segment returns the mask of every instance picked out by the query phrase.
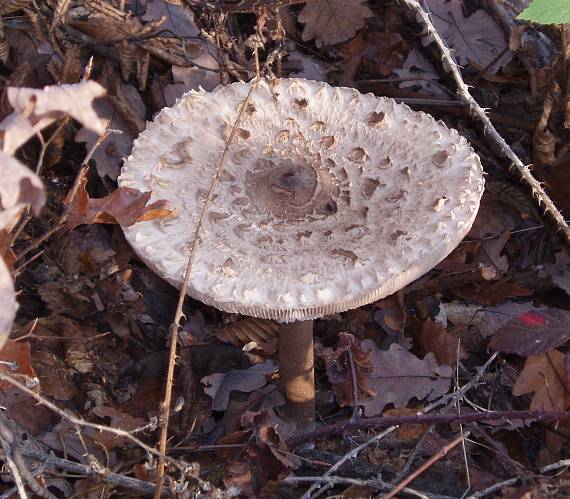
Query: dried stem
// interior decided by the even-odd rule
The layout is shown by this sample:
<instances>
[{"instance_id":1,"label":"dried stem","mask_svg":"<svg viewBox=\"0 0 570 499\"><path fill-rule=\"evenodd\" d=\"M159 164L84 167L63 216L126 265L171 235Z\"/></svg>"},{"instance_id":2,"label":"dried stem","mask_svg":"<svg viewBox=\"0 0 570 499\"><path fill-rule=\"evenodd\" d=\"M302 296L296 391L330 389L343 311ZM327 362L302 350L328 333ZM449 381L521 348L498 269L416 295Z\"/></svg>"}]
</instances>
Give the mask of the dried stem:
<instances>
[{"instance_id":1,"label":"dried stem","mask_svg":"<svg viewBox=\"0 0 570 499\"><path fill-rule=\"evenodd\" d=\"M441 53L442 60L448 68L457 86L457 91L462 100L468 105L472 114L482 122L485 133L496 143L501 155L511 162L510 169L514 168L520 176L522 181L530 188L533 196L539 206L543 206L545 211L550 217L566 242L570 244L570 228L565 221L562 215L542 187L541 183L536 180L532 175L529 167L524 165L518 157L495 128L484 111L470 94L468 88L463 79L459 68L445 43L435 28L429 16L417 0L399 0L404 4L415 14L417 20L424 24L428 34L436 44Z\"/></svg>"},{"instance_id":2,"label":"dried stem","mask_svg":"<svg viewBox=\"0 0 570 499\"><path fill-rule=\"evenodd\" d=\"M469 436L469 432L463 433L463 431L460 435L430 458L415 471L402 481L393 489L383 497L386 499L390 499L403 490L406 486L417 478L421 474L431 467L433 464L446 455L454 448L461 443Z\"/></svg>"},{"instance_id":3,"label":"dried stem","mask_svg":"<svg viewBox=\"0 0 570 499\"><path fill-rule=\"evenodd\" d=\"M169 361L165 391L162 407L161 436L160 435L157 487L155 495L155 499L159 498L164 479L164 469L168 436L168 428L174 376L174 369L176 361L176 354L178 334L182 317L182 311L194 259L199 243L199 237L203 222L222 173L229 146L232 142L244 111L253 91L257 86L258 80L252 84L246 97L242 103L228 139L226 143L213 178L199 218L192 242L190 253L179 295L174 321L170 328L171 333L169 355ZM186 367L191 369L191 365Z\"/></svg>"},{"instance_id":4,"label":"dried stem","mask_svg":"<svg viewBox=\"0 0 570 499\"><path fill-rule=\"evenodd\" d=\"M92 467L65 459L59 458L53 455L47 454L31 449L24 447L20 449L22 455L36 461L40 461L51 467L55 467L73 473L88 476L94 476L108 484L133 490L145 495L153 495L156 488L155 484L134 478L110 472L106 469L104 473L99 473ZM162 497L167 496L167 490L162 490Z\"/></svg>"},{"instance_id":5,"label":"dried stem","mask_svg":"<svg viewBox=\"0 0 570 499\"><path fill-rule=\"evenodd\" d=\"M23 484L22 477L33 492L39 496L48 499L57 499L57 497L39 483L28 468L23 458L19 448L19 443L11 430L5 423L4 416L0 416L0 438L8 462L14 478L19 495L23 499L27 498Z\"/></svg>"},{"instance_id":6,"label":"dried stem","mask_svg":"<svg viewBox=\"0 0 570 499\"><path fill-rule=\"evenodd\" d=\"M309 499L314 491L320 488L322 483L326 483L337 470L346 462L357 457L358 454L364 449L376 443L393 431L392 428L388 428L388 429L372 438L348 452L332 466L324 474L321 481L314 483L302 497L301 499Z\"/></svg>"},{"instance_id":7,"label":"dried stem","mask_svg":"<svg viewBox=\"0 0 570 499\"><path fill-rule=\"evenodd\" d=\"M315 431L296 436L287 441L287 445L291 448L304 442L325 437L332 434L340 435L347 430L361 430L380 429L392 426L412 424L439 424L462 423L490 421L526 420L554 421L563 420L570 420L570 411L513 411L492 411L483 413L451 414L424 414L405 416L395 416L377 417L355 420L351 420L328 426L323 427Z\"/></svg>"}]
</instances>

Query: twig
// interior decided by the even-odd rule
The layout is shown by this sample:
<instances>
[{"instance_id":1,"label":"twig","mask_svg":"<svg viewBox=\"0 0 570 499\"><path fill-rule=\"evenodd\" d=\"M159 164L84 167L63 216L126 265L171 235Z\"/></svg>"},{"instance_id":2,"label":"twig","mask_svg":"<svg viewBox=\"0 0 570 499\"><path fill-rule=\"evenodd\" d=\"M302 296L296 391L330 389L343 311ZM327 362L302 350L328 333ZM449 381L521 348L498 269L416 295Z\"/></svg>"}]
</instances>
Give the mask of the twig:
<instances>
[{"instance_id":1,"label":"twig","mask_svg":"<svg viewBox=\"0 0 570 499\"><path fill-rule=\"evenodd\" d=\"M431 426L421 437L419 441L410 455L407 460L405 464L402 468L396 475L390 484L395 485L399 482L406 476L414 462L423 448L426 440L427 436L431 434L433 430L433 426Z\"/></svg>"},{"instance_id":2,"label":"twig","mask_svg":"<svg viewBox=\"0 0 570 499\"><path fill-rule=\"evenodd\" d=\"M12 474L17 491L20 499L27 499L27 495L24 484L21 477L17 466L12 458L10 444L2 437L0 437L0 442L2 447L4 451L4 457Z\"/></svg>"},{"instance_id":3,"label":"twig","mask_svg":"<svg viewBox=\"0 0 570 499\"><path fill-rule=\"evenodd\" d=\"M474 493L468 496L467 495L467 499L472 499L486 496L491 494L503 488L504 487L516 484L520 479L522 477L516 477L492 485L480 491Z\"/></svg>"},{"instance_id":4,"label":"twig","mask_svg":"<svg viewBox=\"0 0 570 499\"><path fill-rule=\"evenodd\" d=\"M190 253L179 295L174 321L170 328L171 334L168 371L162 410L162 418L160 442L160 452L158 466L157 491L154 497L157 499L164 480L164 469L171 401L178 334L181 319L183 314L182 310L189 282L195 254L199 245L199 237L203 222L223 170L226 157L244 111L250 99L252 93L260 80L258 79L252 84L246 97L243 101L217 166L216 172L213 178L195 230Z\"/></svg>"},{"instance_id":5,"label":"twig","mask_svg":"<svg viewBox=\"0 0 570 499\"><path fill-rule=\"evenodd\" d=\"M3 416L0 415L0 433L3 447L9 464L13 474L17 489L21 498L26 499L27 497L25 490L19 486L23 484L21 478L23 477L27 484L35 494L46 499L57 499L57 497L39 483L29 470L19 450L19 443L11 429L7 426Z\"/></svg>"},{"instance_id":6,"label":"twig","mask_svg":"<svg viewBox=\"0 0 570 499\"><path fill-rule=\"evenodd\" d=\"M475 376L458 391L447 395L427 406L422 411L422 413L426 413L436 408L446 404L451 400L455 401L462 397L474 386L478 383L480 379L497 357L498 352L494 352L491 356L482 366L477 369Z\"/></svg>"},{"instance_id":7,"label":"twig","mask_svg":"<svg viewBox=\"0 0 570 499\"><path fill-rule=\"evenodd\" d=\"M377 442L393 431L396 428L388 428L388 429L365 442L347 453L325 472L320 481L316 481L303 495L300 499L309 499L314 491L320 488L322 484L327 482L331 475L337 471L345 462L356 457L362 450Z\"/></svg>"},{"instance_id":8,"label":"twig","mask_svg":"<svg viewBox=\"0 0 570 499\"><path fill-rule=\"evenodd\" d=\"M442 405L444 405L450 400L456 400L461 397L474 386L495 359L498 354L496 351L477 371L474 377L458 391L452 394L446 396L431 404L423 409L422 413L428 412ZM346 460L354 457L363 449L374 443L397 429L396 425L392 426L388 427L385 431L362 444L344 456L324 474L322 478L331 478L331 474L338 470ZM309 434L304 434L308 437L303 441L304 435L290 439L287 443L288 447L295 447L297 440L301 443L312 438ZM313 485L309 491L304 495L310 494L316 490L325 480ZM387 418L376 418L385 421ZM371 420L362 419L358 421L369 421Z\"/></svg>"},{"instance_id":9,"label":"twig","mask_svg":"<svg viewBox=\"0 0 570 499\"><path fill-rule=\"evenodd\" d=\"M383 490L391 490L394 486L384 481L380 478L365 480L335 476L331 476L324 479L324 480L329 486L329 488L335 485L347 485L367 487ZM323 480L322 476L291 476L284 479L283 482L293 484L298 484L318 482ZM417 490L407 487L402 490L411 495L413 495L422 499L456 499L456 498L449 496L434 494L427 494Z\"/></svg>"},{"instance_id":10,"label":"twig","mask_svg":"<svg viewBox=\"0 0 570 499\"><path fill-rule=\"evenodd\" d=\"M390 499L405 488L410 483L429 468L436 462L443 457L448 454L451 450L464 441L464 440L469 434L469 432L462 433L451 442L440 450L400 483L386 495L383 497L386 499Z\"/></svg>"},{"instance_id":11,"label":"twig","mask_svg":"<svg viewBox=\"0 0 570 499\"><path fill-rule=\"evenodd\" d=\"M132 432L87 421L75 415L67 410L63 410L44 397L34 392L18 381L5 373L0 372L0 381L5 381L18 389L57 414L74 427L78 426L91 428L101 432L107 432L125 438L135 445L141 448L151 456L160 457L160 452L156 449L151 447L133 435ZM215 489L210 483L203 480L192 472L192 465L182 460L176 460L166 457L166 461L174 466L197 482L198 485L205 490L215 491Z\"/></svg>"},{"instance_id":12,"label":"twig","mask_svg":"<svg viewBox=\"0 0 570 499\"><path fill-rule=\"evenodd\" d=\"M107 469L104 473L100 473L95 469L87 465L60 458L53 455L47 454L23 447L21 450L22 455L29 458L66 471L87 476L95 476L107 483L115 486L127 488L148 495L153 495L156 488L155 484L134 478L110 472ZM167 496L167 490L162 490L162 496Z\"/></svg>"},{"instance_id":13,"label":"twig","mask_svg":"<svg viewBox=\"0 0 570 499\"><path fill-rule=\"evenodd\" d=\"M569 467L570 465L570 459L566 459L545 466L541 468L540 469L540 473L544 473L564 467Z\"/></svg>"},{"instance_id":14,"label":"twig","mask_svg":"<svg viewBox=\"0 0 570 499\"><path fill-rule=\"evenodd\" d=\"M361 430L380 429L396 425L417 424L439 424L462 423L492 421L504 421L520 419L525 420L553 421L562 420L570 420L570 411L557 412L551 411L520 411L512 410L510 411L492 411L484 413L446 414L424 414L405 416L387 416L345 421L334 425L326 426L314 431L295 436L287 441L288 447L292 448L306 441L319 439L332 434L340 435L347 430Z\"/></svg>"},{"instance_id":15,"label":"twig","mask_svg":"<svg viewBox=\"0 0 570 499\"><path fill-rule=\"evenodd\" d=\"M404 4L415 14L417 20L422 22L441 53L442 60L449 70L457 86L457 92L462 99L469 107L472 114L482 122L485 133L495 142L502 156L511 162L510 169L514 168L520 176L522 180L530 189L539 206L543 205L545 212L549 214L558 229L567 243L570 242L570 228L566 223L564 218L540 184L532 175L529 167L524 165L518 157L495 128L484 111L470 94L467 86L464 82L459 68L445 43L435 28L429 16L417 0L399 0Z\"/></svg>"}]
</instances>

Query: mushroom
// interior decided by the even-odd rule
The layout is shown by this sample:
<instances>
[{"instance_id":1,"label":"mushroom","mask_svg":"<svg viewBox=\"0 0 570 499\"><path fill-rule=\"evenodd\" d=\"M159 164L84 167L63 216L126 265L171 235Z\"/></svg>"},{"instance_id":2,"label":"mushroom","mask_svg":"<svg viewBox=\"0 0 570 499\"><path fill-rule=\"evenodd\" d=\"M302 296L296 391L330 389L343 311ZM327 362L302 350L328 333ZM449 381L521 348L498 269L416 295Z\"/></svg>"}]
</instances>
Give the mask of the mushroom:
<instances>
[{"instance_id":1,"label":"mushroom","mask_svg":"<svg viewBox=\"0 0 570 499\"><path fill-rule=\"evenodd\" d=\"M168 199L180 211L176 218L140 222L124 229L126 238L140 257L151 269L174 285L181 287L191 245L207 195L233 127L237 127L228 146L218 184L207 209L191 271L187 294L224 311L275 320L281 323L279 345L280 385L286 399L284 418L305 430L314 426L313 319L359 307L393 293L433 268L459 244L474 222L484 185L481 163L466 139L428 114L417 112L391 99L301 79L280 79L272 81L258 81L250 95L251 83L241 82L218 87L212 92L190 91L171 108L164 108L137 139L119 177L119 185L152 192L151 200Z\"/></svg>"}]
</instances>

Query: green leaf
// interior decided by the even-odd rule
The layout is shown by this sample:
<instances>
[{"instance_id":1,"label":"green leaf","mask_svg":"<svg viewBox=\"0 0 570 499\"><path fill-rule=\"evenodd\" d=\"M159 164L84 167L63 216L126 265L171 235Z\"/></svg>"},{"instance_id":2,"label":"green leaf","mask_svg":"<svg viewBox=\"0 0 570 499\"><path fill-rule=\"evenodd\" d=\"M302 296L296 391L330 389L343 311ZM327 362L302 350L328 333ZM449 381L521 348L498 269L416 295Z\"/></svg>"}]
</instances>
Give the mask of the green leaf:
<instances>
[{"instance_id":1,"label":"green leaf","mask_svg":"<svg viewBox=\"0 0 570 499\"><path fill-rule=\"evenodd\" d=\"M542 24L559 24L570 23L570 0L533 0L531 4L522 12L519 14L518 18Z\"/></svg>"}]
</instances>

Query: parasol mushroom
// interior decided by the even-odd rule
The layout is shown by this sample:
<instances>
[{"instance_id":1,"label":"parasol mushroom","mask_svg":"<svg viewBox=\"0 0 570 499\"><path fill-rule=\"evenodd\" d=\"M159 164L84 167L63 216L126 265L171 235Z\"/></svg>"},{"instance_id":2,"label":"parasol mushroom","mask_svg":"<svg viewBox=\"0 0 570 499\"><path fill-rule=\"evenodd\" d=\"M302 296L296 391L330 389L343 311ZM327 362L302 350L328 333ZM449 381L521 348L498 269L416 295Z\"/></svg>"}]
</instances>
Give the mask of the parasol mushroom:
<instances>
[{"instance_id":1,"label":"parasol mushroom","mask_svg":"<svg viewBox=\"0 0 570 499\"><path fill-rule=\"evenodd\" d=\"M236 83L216 88L212 93L190 91L171 108L164 108L136 141L119 178L119 185L152 192L151 200L168 199L180 212L176 218L146 221L124 228L126 238L140 257L153 271L180 288L190 249L207 195L233 128L237 126L227 150L217 186L204 217L187 291L190 296L225 311L282 322L279 343L280 385L286 399L285 418L306 430L314 424L313 319L359 307L387 296L429 271L456 247L469 230L477 212L484 185L480 161L465 139L428 114L415 111L393 100L303 79L281 79L272 81L258 81L250 95L251 83Z\"/></svg>"}]
</instances>

